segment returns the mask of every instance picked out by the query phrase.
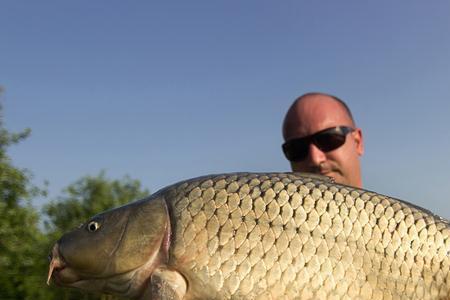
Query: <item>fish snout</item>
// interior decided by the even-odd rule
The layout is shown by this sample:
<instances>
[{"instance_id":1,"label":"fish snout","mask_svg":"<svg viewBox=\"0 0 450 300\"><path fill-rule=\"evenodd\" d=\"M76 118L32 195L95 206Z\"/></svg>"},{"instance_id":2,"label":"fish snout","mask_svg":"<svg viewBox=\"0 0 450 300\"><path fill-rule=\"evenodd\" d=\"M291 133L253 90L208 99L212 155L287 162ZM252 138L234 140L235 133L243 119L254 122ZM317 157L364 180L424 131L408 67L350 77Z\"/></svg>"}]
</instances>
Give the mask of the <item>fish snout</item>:
<instances>
[{"instance_id":1,"label":"fish snout","mask_svg":"<svg viewBox=\"0 0 450 300\"><path fill-rule=\"evenodd\" d=\"M53 275L55 275L63 269L65 268L65 264L64 261L61 256L59 250L59 243L55 244L51 252L48 257L48 258L50 262L49 267L49 271L47 280L47 284L48 286Z\"/></svg>"}]
</instances>

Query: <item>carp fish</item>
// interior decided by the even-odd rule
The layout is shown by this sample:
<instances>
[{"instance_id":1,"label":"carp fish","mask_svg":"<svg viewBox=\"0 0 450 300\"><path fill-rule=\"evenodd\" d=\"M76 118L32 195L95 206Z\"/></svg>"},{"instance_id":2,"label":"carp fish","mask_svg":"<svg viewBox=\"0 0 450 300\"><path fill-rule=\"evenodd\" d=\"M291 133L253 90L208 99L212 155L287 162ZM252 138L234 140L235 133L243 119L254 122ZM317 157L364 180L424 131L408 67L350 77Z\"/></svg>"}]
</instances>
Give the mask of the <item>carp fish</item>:
<instances>
[{"instance_id":1,"label":"carp fish","mask_svg":"<svg viewBox=\"0 0 450 300\"><path fill-rule=\"evenodd\" d=\"M205 176L184 181L165 188L147 198L98 214L76 229L62 236L51 250L48 280L58 285L90 291L117 295L131 299L396 299L450 299L450 231L448 222L415 205L369 191L338 184L324 176L295 173L235 173Z\"/></svg>"}]
</instances>

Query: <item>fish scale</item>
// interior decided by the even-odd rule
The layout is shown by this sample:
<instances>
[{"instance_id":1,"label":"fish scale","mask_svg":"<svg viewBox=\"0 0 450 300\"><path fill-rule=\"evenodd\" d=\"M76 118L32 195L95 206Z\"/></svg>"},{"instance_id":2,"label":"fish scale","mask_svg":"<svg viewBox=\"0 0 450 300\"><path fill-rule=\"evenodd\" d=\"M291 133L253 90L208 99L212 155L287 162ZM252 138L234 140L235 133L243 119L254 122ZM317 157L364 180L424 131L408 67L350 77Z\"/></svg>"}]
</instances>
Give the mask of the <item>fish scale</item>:
<instances>
[{"instance_id":1,"label":"fish scale","mask_svg":"<svg viewBox=\"0 0 450 300\"><path fill-rule=\"evenodd\" d=\"M172 210L172 218L177 225L174 234L174 243L171 253L171 265L178 265L177 260L189 258L193 263L192 268L181 270L189 278L200 278L206 282L215 279L214 287L227 297L235 296L253 298L259 296L277 298L287 295L303 295L301 299L315 299L331 297L337 295L342 298L357 296L366 299L391 298L398 299L432 299L433 295L447 296L448 287L441 284L448 279L448 268L440 272L441 264L448 266L449 232L447 224L430 216L425 212L393 199L369 192L357 190L347 187L336 188L334 183L313 178L282 174L242 175L220 176L190 182L191 190L175 186L168 193L168 203ZM204 227L195 225L195 232L190 232L191 224L195 224L199 207L196 201L216 210L209 212L206 227L211 234L206 238L192 239L191 234L202 234ZM196 210L189 210L189 217L182 217L185 211L180 203L189 202ZM416 255L410 245L415 241L420 241L421 247ZM219 232L218 246L211 248L211 242L216 236ZM246 220L247 214L252 210L256 213ZM209 258L200 249L208 249ZM415 267L423 270L414 273ZM233 219L239 221L233 227ZM405 255L411 258L405 261ZM246 239L241 238L246 232ZM390 285L395 283L394 290ZM423 264L416 262L423 260Z\"/></svg>"},{"instance_id":2,"label":"fish scale","mask_svg":"<svg viewBox=\"0 0 450 300\"><path fill-rule=\"evenodd\" d=\"M143 200L95 216L84 225L60 239L53 249L49 274L58 284L94 290L107 286L102 292L115 293L134 299L336 299L450 299L450 231L448 222L412 204L368 191L337 184L322 176L294 173L234 173L201 177L181 182L168 187ZM122 251L103 258L102 246L109 249L117 244ZM94 265L104 263L105 267L95 265L94 271L103 270L104 278L95 273L88 275L87 259ZM98 222L99 234L87 230L89 222ZM77 269L78 262L84 262L82 270ZM97 246L92 249L90 239ZM101 279L107 284L98 284Z\"/></svg>"}]
</instances>

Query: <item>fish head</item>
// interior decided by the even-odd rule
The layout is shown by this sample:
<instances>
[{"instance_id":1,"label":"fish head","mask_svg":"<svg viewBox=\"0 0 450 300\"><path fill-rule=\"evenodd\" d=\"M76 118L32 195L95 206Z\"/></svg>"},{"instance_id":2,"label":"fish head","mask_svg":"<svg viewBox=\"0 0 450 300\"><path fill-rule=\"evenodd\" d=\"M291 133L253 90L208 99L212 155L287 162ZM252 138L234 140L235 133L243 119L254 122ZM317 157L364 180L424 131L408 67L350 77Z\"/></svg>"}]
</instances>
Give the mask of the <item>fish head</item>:
<instances>
[{"instance_id":1,"label":"fish head","mask_svg":"<svg viewBox=\"0 0 450 300\"><path fill-rule=\"evenodd\" d=\"M167 258L170 229L169 217L165 203L161 198L152 199L152 197L96 215L76 229L62 236L55 244L50 255L51 259L48 278L48 283L51 279L58 285L79 288L84 290L130 296L141 293L142 287L154 268Z\"/></svg>"}]
</instances>

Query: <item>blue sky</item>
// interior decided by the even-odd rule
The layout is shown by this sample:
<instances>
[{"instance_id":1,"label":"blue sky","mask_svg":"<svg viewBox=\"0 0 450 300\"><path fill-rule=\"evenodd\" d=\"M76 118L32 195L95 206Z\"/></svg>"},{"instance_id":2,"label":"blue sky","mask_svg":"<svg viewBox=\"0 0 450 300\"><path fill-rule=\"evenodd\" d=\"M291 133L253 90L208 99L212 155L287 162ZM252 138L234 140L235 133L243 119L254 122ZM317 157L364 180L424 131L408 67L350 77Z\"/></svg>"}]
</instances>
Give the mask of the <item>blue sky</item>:
<instances>
[{"instance_id":1,"label":"blue sky","mask_svg":"<svg viewBox=\"0 0 450 300\"><path fill-rule=\"evenodd\" d=\"M289 166L281 154L281 122L288 107L297 96L310 91L321 91L334 94L347 101L364 133L366 152L362 159L365 188L423 206L450 219L450 1L436 1L261 1L42 1L28 2L11 0L0 3L0 84L6 90L1 99L6 126L14 132L30 126L32 137L9 150L14 162L32 172L38 185L48 179L51 199L61 194L62 189L84 175L95 175L105 169L109 178L121 178L127 174L139 180L153 192L167 185L187 178L213 173L241 171L289 171Z\"/></svg>"}]
</instances>

